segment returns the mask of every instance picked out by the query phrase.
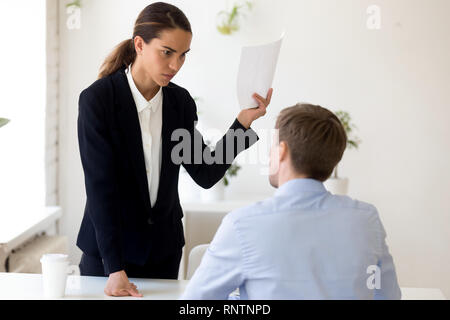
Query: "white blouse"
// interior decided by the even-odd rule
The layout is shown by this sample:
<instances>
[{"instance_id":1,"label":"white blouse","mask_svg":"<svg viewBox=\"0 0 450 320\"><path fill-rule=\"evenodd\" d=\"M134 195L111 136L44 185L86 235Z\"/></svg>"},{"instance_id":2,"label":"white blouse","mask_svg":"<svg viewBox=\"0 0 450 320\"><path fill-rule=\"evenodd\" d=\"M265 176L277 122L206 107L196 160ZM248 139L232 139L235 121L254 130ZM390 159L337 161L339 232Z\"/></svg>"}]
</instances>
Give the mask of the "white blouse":
<instances>
[{"instance_id":1,"label":"white blouse","mask_svg":"<svg viewBox=\"0 0 450 320\"><path fill-rule=\"evenodd\" d=\"M158 92L150 101L147 101L137 88L131 74L131 64L126 71L128 81L136 106L138 114L142 136L143 147L147 176L151 206L153 207L157 199L159 184L161 166L162 146L162 138L161 134L162 128L162 114L163 100L162 87Z\"/></svg>"}]
</instances>

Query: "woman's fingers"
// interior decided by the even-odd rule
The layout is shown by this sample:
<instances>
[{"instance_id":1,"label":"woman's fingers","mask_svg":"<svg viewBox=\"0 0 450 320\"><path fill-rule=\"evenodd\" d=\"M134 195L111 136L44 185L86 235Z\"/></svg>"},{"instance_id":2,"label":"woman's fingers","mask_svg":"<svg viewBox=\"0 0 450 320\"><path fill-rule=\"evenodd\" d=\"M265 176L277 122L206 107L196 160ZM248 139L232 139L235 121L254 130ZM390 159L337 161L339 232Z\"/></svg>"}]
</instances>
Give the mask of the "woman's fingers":
<instances>
[{"instance_id":1,"label":"woman's fingers","mask_svg":"<svg viewBox=\"0 0 450 320\"><path fill-rule=\"evenodd\" d=\"M266 100L268 101L268 105L270 104L272 96L273 90L273 88L271 88L270 90L269 88L268 94Z\"/></svg>"},{"instance_id":2,"label":"woman's fingers","mask_svg":"<svg viewBox=\"0 0 450 320\"><path fill-rule=\"evenodd\" d=\"M127 289L117 289L119 290L115 290L111 292L107 291L104 292L109 296L119 297L123 296L127 296L129 295L127 291Z\"/></svg>"},{"instance_id":3,"label":"woman's fingers","mask_svg":"<svg viewBox=\"0 0 450 320\"><path fill-rule=\"evenodd\" d=\"M131 288L129 289L128 290L129 294L134 297L143 297L143 295L139 293L137 289L135 288Z\"/></svg>"},{"instance_id":4,"label":"woman's fingers","mask_svg":"<svg viewBox=\"0 0 450 320\"><path fill-rule=\"evenodd\" d=\"M259 105L260 106L264 106L266 102L266 100L259 95L255 93L254 96L254 97L257 101Z\"/></svg>"},{"instance_id":5,"label":"woman's fingers","mask_svg":"<svg viewBox=\"0 0 450 320\"><path fill-rule=\"evenodd\" d=\"M138 292L137 287L133 282L129 282L128 278L124 270L110 274L104 291L106 295L119 297L126 296L142 297L143 295Z\"/></svg>"},{"instance_id":6,"label":"woman's fingers","mask_svg":"<svg viewBox=\"0 0 450 320\"><path fill-rule=\"evenodd\" d=\"M116 291L117 296L128 296L130 295L128 291L128 289L120 289L117 293Z\"/></svg>"},{"instance_id":7,"label":"woman's fingers","mask_svg":"<svg viewBox=\"0 0 450 320\"><path fill-rule=\"evenodd\" d=\"M134 283L130 282L130 286L128 290L128 291L131 296L138 297L142 297L143 295L139 293L138 289L137 291L137 287Z\"/></svg>"},{"instance_id":8,"label":"woman's fingers","mask_svg":"<svg viewBox=\"0 0 450 320\"><path fill-rule=\"evenodd\" d=\"M263 98L259 95L260 94L254 93L254 95L253 95L255 99L259 100L263 100Z\"/></svg>"},{"instance_id":9,"label":"woman's fingers","mask_svg":"<svg viewBox=\"0 0 450 320\"><path fill-rule=\"evenodd\" d=\"M272 88L268 91L266 99L265 99L255 92L252 96L258 103L258 107L246 109L241 111L238 116L238 120L247 128L249 128L253 121L263 116L267 113L267 108L270 103L272 96L273 90Z\"/></svg>"},{"instance_id":10,"label":"woman's fingers","mask_svg":"<svg viewBox=\"0 0 450 320\"><path fill-rule=\"evenodd\" d=\"M258 102L259 103L259 107L263 107L267 108L271 101L273 91L272 87L271 89L269 89L266 99L265 99L258 94L256 92L253 96Z\"/></svg>"},{"instance_id":11,"label":"woman's fingers","mask_svg":"<svg viewBox=\"0 0 450 320\"><path fill-rule=\"evenodd\" d=\"M138 292L136 288L130 287L131 288L117 290L113 292L112 296L119 297L131 296L136 297L143 297L143 295Z\"/></svg>"},{"instance_id":12,"label":"woman's fingers","mask_svg":"<svg viewBox=\"0 0 450 320\"><path fill-rule=\"evenodd\" d=\"M138 292L136 285L135 285L131 283L129 287L127 288L126 288L115 290L112 292L108 292L106 289L105 292L108 296L121 297L129 296L138 297L143 297L143 295Z\"/></svg>"}]
</instances>

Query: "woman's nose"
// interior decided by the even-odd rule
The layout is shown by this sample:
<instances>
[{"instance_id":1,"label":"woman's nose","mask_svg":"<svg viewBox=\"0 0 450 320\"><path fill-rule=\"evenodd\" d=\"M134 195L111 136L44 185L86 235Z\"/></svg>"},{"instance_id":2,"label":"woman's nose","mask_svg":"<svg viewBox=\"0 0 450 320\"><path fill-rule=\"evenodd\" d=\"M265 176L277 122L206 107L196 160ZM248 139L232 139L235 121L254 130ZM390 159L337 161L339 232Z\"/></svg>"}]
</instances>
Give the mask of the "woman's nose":
<instances>
[{"instance_id":1,"label":"woman's nose","mask_svg":"<svg viewBox=\"0 0 450 320\"><path fill-rule=\"evenodd\" d=\"M181 67L183 63L183 62L178 59L175 59L171 61L169 65L169 68L175 72L175 73L178 72Z\"/></svg>"}]
</instances>

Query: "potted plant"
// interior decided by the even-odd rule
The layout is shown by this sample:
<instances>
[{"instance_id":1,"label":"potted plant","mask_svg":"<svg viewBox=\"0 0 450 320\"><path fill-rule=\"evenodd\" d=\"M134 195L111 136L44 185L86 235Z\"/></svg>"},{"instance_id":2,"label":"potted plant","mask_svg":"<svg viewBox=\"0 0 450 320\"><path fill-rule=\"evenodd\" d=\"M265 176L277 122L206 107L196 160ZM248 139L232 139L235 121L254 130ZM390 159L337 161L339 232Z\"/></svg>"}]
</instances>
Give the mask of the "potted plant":
<instances>
[{"instance_id":1,"label":"potted plant","mask_svg":"<svg viewBox=\"0 0 450 320\"><path fill-rule=\"evenodd\" d=\"M10 120L4 118L0 118L0 127L2 127L7 124Z\"/></svg>"},{"instance_id":2,"label":"potted plant","mask_svg":"<svg viewBox=\"0 0 450 320\"><path fill-rule=\"evenodd\" d=\"M66 7L72 7L72 6L77 8L81 8L82 7L81 0L76 0L72 1L73 2L67 4Z\"/></svg>"},{"instance_id":3,"label":"potted plant","mask_svg":"<svg viewBox=\"0 0 450 320\"><path fill-rule=\"evenodd\" d=\"M241 5L239 3L235 3L230 11L223 11L219 12L217 16L220 21L217 26L217 30L221 33L225 35L229 35L234 32L239 30L239 17L244 16L243 11L252 9L252 4L250 1L246 1L245 4Z\"/></svg>"},{"instance_id":4,"label":"potted plant","mask_svg":"<svg viewBox=\"0 0 450 320\"><path fill-rule=\"evenodd\" d=\"M361 142L358 137L353 135L353 129L356 129L356 127L351 121L351 117L349 113L345 111L339 110L341 111L334 112L341 122L347 135L347 149L358 149L359 145ZM338 173L338 164L335 168L332 175L328 180L324 182L325 187L333 194L346 195L348 191L349 179L347 178L340 177Z\"/></svg>"},{"instance_id":5,"label":"potted plant","mask_svg":"<svg viewBox=\"0 0 450 320\"><path fill-rule=\"evenodd\" d=\"M227 170L225 175L222 181L225 187L227 187L229 184L229 179L233 177L233 176L237 176L238 171L242 168L238 165L239 164L233 163L232 164L228 170Z\"/></svg>"}]
</instances>

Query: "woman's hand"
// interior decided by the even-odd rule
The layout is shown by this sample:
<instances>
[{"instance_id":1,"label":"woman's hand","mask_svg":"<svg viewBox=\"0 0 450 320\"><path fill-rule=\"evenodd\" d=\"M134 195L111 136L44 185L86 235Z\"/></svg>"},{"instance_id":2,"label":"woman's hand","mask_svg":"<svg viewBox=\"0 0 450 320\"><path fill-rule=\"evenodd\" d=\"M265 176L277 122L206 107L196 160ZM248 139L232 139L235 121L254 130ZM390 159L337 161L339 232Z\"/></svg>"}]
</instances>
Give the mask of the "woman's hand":
<instances>
[{"instance_id":1,"label":"woman's hand","mask_svg":"<svg viewBox=\"0 0 450 320\"><path fill-rule=\"evenodd\" d=\"M106 295L119 297L120 296L124 296L143 297L143 295L138 292L136 285L130 283L126 274L124 270L113 273L110 274L104 292Z\"/></svg>"},{"instance_id":2,"label":"woman's hand","mask_svg":"<svg viewBox=\"0 0 450 320\"><path fill-rule=\"evenodd\" d=\"M246 129L250 128L252 122L266 114L266 110L271 100L273 89L271 88L268 92L266 99L263 98L259 95L255 93L253 97L258 103L258 107L249 109L242 110L238 115L237 119Z\"/></svg>"}]
</instances>

